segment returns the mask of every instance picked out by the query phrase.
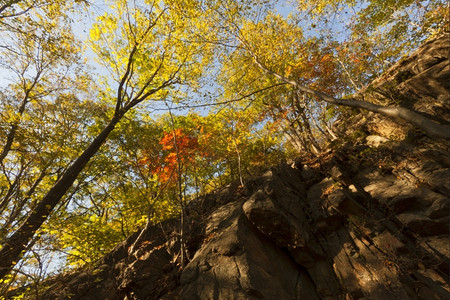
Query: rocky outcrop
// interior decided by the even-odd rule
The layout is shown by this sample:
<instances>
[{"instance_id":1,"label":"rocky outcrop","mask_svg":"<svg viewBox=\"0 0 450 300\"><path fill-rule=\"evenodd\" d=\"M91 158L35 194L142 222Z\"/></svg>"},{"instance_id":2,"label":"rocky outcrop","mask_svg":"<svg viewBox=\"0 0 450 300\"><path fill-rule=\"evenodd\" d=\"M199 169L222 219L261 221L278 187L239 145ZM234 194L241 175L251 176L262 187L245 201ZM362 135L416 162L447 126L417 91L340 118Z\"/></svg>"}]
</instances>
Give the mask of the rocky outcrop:
<instances>
[{"instance_id":1,"label":"rocky outcrop","mask_svg":"<svg viewBox=\"0 0 450 300\"><path fill-rule=\"evenodd\" d=\"M450 98L448 94L450 89L450 62L449 58L450 48L450 34L447 33L435 39L428 41L410 55L405 57L395 64L381 76L359 91L354 97L361 100L389 106L402 106L413 110L441 124L448 124L450 120ZM405 122L389 119L385 117L371 113L358 111L357 116L348 115L335 124L337 131L355 136L354 128L358 128L362 131L395 140L402 140L406 138L416 138L418 133L413 126Z\"/></svg>"},{"instance_id":2,"label":"rocky outcrop","mask_svg":"<svg viewBox=\"0 0 450 300\"><path fill-rule=\"evenodd\" d=\"M231 185L194 201L188 205L186 219L186 243L187 257L183 268L180 260L179 221L171 220L144 229L119 245L108 255L94 265L47 281L41 288L41 299L313 299L446 299L450 298L449 275L450 253L449 226L450 170L449 145L417 134L415 139L408 139L408 132L395 138L379 128L401 129L393 120L378 119L375 126L372 118L368 118L363 136L346 145L332 148L320 157L313 159L302 158L290 165L284 164L269 170L259 177L246 182L245 186ZM433 116L441 122L448 121L448 84L440 78L448 75L448 51L442 51L443 40L428 43L412 56L397 65L397 70L406 74L401 82L395 81L397 92L406 94L411 106ZM385 89L388 83L401 77L398 73L390 71L365 92L373 95ZM428 78L435 83L421 84ZM434 107L438 107L445 112L440 114Z\"/></svg>"},{"instance_id":3,"label":"rocky outcrop","mask_svg":"<svg viewBox=\"0 0 450 300\"><path fill-rule=\"evenodd\" d=\"M450 101L448 96L448 92L450 85L450 65L449 61L450 35L447 33L436 39L431 40L425 43L418 49L392 66L389 70L366 87L359 91L358 95L367 99L377 100L381 102L395 102L433 116L442 120L450 121L449 109Z\"/></svg>"},{"instance_id":4,"label":"rocky outcrop","mask_svg":"<svg viewBox=\"0 0 450 300\"><path fill-rule=\"evenodd\" d=\"M176 220L146 229L144 240L130 256L127 251L136 237L131 237L119 246L93 268L74 274L72 278L59 278L43 295L44 299L119 299L348 299L448 299L449 233L449 191L436 178L449 178L449 168L426 159L388 174L376 167L368 167L353 174L352 169L342 157L331 155L326 163L316 168L300 163L295 167L284 165L273 168L260 177L248 182L246 188L230 187L191 204L189 210L190 227L187 246L192 257L182 271L176 261L179 247L175 236L163 235L177 230ZM414 179L400 175L407 171Z\"/></svg>"}]
</instances>

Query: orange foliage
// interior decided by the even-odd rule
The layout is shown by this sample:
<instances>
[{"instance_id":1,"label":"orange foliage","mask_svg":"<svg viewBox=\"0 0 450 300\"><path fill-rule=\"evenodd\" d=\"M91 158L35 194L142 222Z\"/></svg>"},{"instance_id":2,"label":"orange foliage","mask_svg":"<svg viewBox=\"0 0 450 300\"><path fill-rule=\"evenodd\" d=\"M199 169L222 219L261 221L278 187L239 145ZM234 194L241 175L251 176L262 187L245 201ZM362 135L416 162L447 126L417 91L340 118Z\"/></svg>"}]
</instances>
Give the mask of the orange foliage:
<instances>
[{"instance_id":1,"label":"orange foliage","mask_svg":"<svg viewBox=\"0 0 450 300\"><path fill-rule=\"evenodd\" d=\"M154 158L146 157L140 160L140 163L147 165L151 172L157 175L160 182L165 183L173 179L174 183L179 177L179 171L185 170L190 167L195 167L196 162L199 157L204 157L208 156L207 153L201 150L197 138L184 133L182 129L175 129L174 131L168 132L164 132L159 144L162 145L162 152Z\"/></svg>"}]
</instances>

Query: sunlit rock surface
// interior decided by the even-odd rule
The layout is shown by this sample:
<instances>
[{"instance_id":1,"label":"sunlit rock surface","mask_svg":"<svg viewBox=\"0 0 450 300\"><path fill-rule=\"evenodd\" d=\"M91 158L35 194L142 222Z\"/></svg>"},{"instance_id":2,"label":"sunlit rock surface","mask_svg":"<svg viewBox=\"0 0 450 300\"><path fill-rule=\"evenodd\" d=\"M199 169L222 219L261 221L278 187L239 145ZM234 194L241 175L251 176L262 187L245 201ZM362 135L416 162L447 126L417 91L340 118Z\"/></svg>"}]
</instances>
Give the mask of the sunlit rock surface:
<instances>
[{"instance_id":1,"label":"sunlit rock surface","mask_svg":"<svg viewBox=\"0 0 450 300\"><path fill-rule=\"evenodd\" d=\"M176 219L146 229L133 251L129 251L139 233L130 237L99 262L82 270L48 280L41 289L41 299L338 299L449 299L449 228L450 164L448 143L429 139L402 123L369 114L357 127L363 129L365 136L344 146L336 147L317 159L300 159L290 165L280 165L245 183L245 187L231 185L190 203L188 207L186 231L188 257L184 268L180 268L178 235L179 223ZM378 101L388 101L389 92L401 95L403 104L432 116L438 122L449 122L449 35L426 44L360 93ZM341 135L351 129L342 127Z\"/></svg>"}]
</instances>

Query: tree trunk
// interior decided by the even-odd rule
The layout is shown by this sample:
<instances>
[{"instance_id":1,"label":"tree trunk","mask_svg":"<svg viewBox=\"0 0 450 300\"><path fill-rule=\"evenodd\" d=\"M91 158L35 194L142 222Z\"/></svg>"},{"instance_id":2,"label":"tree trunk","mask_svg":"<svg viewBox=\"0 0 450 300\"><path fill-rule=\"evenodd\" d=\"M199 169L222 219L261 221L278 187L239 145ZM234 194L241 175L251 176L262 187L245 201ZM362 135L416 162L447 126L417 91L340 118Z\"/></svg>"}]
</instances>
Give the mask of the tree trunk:
<instances>
[{"instance_id":1,"label":"tree trunk","mask_svg":"<svg viewBox=\"0 0 450 300\"><path fill-rule=\"evenodd\" d=\"M253 57L257 66L267 73L272 75L282 81L294 86L301 91L315 96L321 100L336 105L345 106L367 110L376 113L390 117L401 119L417 127L430 136L450 140L450 125L444 125L437 123L430 119L412 110L402 107L387 107L368 102L362 101L355 99L338 99L304 85L295 80L290 79L279 74L271 70L258 60L257 56L252 52L245 42L241 41Z\"/></svg>"},{"instance_id":2,"label":"tree trunk","mask_svg":"<svg viewBox=\"0 0 450 300\"><path fill-rule=\"evenodd\" d=\"M64 174L47 193L39 204L34 209L25 221L17 231L3 242L0 251L0 279L10 272L10 271L20 258L21 254L27 247L36 232L44 222L57 204L72 185L79 174L105 141L123 115L117 113L109 123L67 170Z\"/></svg>"},{"instance_id":3,"label":"tree trunk","mask_svg":"<svg viewBox=\"0 0 450 300\"><path fill-rule=\"evenodd\" d=\"M235 140L233 138L233 144L234 144L237 156L238 170L239 178L241 186L244 186L243 177L242 178L241 161L241 157L239 149Z\"/></svg>"},{"instance_id":4,"label":"tree trunk","mask_svg":"<svg viewBox=\"0 0 450 300\"><path fill-rule=\"evenodd\" d=\"M10 150L14 140L17 131L19 127L19 122L21 121L15 121L11 126L11 127L7 135L7 139L5 144L0 155L0 164L4 162L3 161L8 154ZM28 90L27 92L26 90L26 95L21 104L19 108L18 113L19 118L21 118L25 110L26 105L29 101L28 97L30 90Z\"/></svg>"}]
</instances>

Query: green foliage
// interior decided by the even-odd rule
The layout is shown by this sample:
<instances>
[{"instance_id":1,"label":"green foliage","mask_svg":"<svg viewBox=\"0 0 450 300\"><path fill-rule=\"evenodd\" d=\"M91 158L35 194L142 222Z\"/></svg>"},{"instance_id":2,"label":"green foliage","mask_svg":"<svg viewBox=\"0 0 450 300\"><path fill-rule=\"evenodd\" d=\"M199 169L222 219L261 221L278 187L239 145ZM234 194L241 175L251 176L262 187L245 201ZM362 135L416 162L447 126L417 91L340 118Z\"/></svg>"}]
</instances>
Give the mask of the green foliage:
<instances>
[{"instance_id":1,"label":"green foliage","mask_svg":"<svg viewBox=\"0 0 450 300\"><path fill-rule=\"evenodd\" d=\"M276 13L276 1L128 1L108 1L108 7L100 12L85 1L6 1L0 11L0 159L0 239L2 243L20 226L42 198L114 116L126 113L97 154L87 165L31 243L32 247L18 264L27 276L15 272L1 282L7 287L47 277L42 263L50 252L63 254L56 261L68 268L95 261L148 221L154 223L178 216L181 210L177 187L180 179L185 203L226 183L252 177L286 157L288 151L317 153L329 145L363 139L365 132L355 131L350 140L338 139L331 123L348 112L316 101L316 97L305 94L267 74L255 64L255 57L276 73L336 97L351 94L423 41L448 29L448 4L443 1L361 1L295 0L298 9L285 16ZM154 115L155 109L161 110L181 102L188 106L201 101L204 94L216 95L209 111ZM89 41L82 43L73 32L80 8L94 14L94 24L88 29ZM85 63L94 55L102 76L95 74ZM148 100L145 105L135 106Z\"/></svg>"}]
</instances>

